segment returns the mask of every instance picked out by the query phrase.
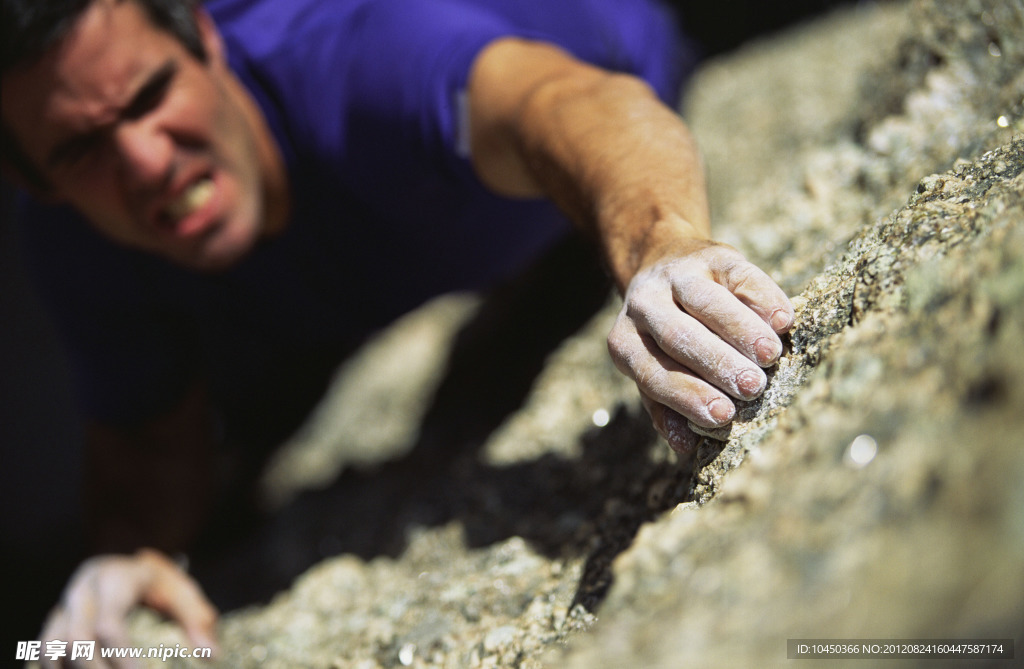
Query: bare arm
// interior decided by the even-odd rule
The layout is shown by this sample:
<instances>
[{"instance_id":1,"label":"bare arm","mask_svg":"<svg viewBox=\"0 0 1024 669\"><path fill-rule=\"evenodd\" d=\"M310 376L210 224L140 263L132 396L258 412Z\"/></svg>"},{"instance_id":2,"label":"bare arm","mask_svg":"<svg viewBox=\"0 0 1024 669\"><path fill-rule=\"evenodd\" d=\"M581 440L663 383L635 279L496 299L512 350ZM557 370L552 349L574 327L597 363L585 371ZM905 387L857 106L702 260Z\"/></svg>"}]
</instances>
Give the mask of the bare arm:
<instances>
[{"instance_id":1,"label":"bare arm","mask_svg":"<svg viewBox=\"0 0 1024 669\"><path fill-rule=\"evenodd\" d=\"M194 646L213 647L217 613L196 582L163 553L185 549L197 534L206 516L213 491L215 427L204 389L197 384L168 412L134 427L117 427L93 423L87 429L86 478L86 507L90 533L97 555L84 562L70 579L60 600L46 620L40 638L96 640L103 647L129 646L126 624L127 614L138 605L149 607L180 623ZM123 666L113 659L111 666Z\"/></svg>"},{"instance_id":2,"label":"bare arm","mask_svg":"<svg viewBox=\"0 0 1024 669\"><path fill-rule=\"evenodd\" d=\"M514 196L549 196L578 224L600 236L616 283L623 290L644 263L644 255L663 241L710 237L710 228L704 181L697 148L688 130L676 114L664 106L645 83L631 76L610 73L578 61L551 45L509 39L494 43L478 58L471 82L471 122L474 165L483 182L499 193Z\"/></svg>"},{"instance_id":3,"label":"bare arm","mask_svg":"<svg viewBox=\"0 0 1024 669\"><path fill-rule=\"evenodd\" d=\"M656 428L678 452L691 451L696 442L682 417L709 428L730 422L736 409L729 398L750 399L761 393L767 380L759 367L774 364L782 350L777 334L791 327L793 306L771 279L732 248L712 241L704 180L696 145L681 118L657 99L651 88L634 77L606 72L578 61L555 46L515 39L492 42L477 59L470 80L471 132L474 168L483 182L498 193L515 197L547 195L581 227L598 239L615 282L624 294L624 307L608 339L615 365L635 380Z\"/></svg>"}]
</instances>

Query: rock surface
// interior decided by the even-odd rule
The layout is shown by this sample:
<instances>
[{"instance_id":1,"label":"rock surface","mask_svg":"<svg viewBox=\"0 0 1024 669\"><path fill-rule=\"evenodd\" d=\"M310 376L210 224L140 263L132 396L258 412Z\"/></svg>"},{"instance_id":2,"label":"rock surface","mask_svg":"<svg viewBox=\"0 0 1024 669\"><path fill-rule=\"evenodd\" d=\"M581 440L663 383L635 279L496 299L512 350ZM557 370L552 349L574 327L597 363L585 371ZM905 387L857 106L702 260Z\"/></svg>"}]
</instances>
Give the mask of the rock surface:
<instances>
[{"instance_id":1,"label":"rock surface","mask_svg":"<svg viewBox=\"0 0 1024 669\"><path fill-rule=\"evenodd\" d=\"M230 611L223 618L221 667L573 667L775 666L784 664L790 638L1016 638L1018 657L1024 648L1024 354L1024 4L1019 0L922 1L858 6L705 65L684 108L706 151L718 234L772 272L797 302L797 323L763 397L743 407L730 430L705 437L695 463L679 463L648 427L631 387L608 362L603 339L617 308L614 298L552 353L507 414L491 416L485 430L460 433L458 450L417 457L425 442L440 439L430 419L468 327L488 310L476 296L448 297L397 325L342 371L335 389L344 407L323 407L321 425L295 437L267 475L268 496L285 520L267 530L239 563L266 573L288 562L297 546L313 544L316 564L268 604ZM139 646L183 643L176 629L142 614L133 627ZM340 472L352 493L319 490ZM379 530L370 540L352 526ZM173 661L158 666L210 666Z\"/></svg>"}]
</instances>

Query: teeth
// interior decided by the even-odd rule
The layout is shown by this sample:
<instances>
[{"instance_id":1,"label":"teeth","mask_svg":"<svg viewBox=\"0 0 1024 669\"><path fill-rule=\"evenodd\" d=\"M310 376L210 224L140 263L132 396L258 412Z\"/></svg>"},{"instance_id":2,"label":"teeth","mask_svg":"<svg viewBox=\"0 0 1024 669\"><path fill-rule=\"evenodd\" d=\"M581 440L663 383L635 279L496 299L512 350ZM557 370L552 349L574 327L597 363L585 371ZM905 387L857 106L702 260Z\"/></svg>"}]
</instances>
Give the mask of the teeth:
<instances>
[{"instance_id":1,"label":"teeth","mask_svg":"<svg viewBox=\"0 0 1024 669\"><path fill-rule=\"evenodd\" d=\"M214 185L211 179L206 178L198 181L187 188L173 201L166 207L165 213L172 221L176 222L186 217L199 209L209 201L214 191Z\"/></svg>"}]
</instances>

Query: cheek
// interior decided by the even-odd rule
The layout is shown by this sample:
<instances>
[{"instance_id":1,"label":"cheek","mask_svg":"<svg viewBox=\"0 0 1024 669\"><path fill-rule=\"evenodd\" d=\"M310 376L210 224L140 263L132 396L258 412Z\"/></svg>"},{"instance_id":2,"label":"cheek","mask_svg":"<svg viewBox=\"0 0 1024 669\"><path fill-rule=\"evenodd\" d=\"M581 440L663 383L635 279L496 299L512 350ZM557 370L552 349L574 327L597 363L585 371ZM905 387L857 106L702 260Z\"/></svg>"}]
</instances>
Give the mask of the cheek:
<instances>
[{"instance_id":1,"label":"cheek","mask_svg":"<svg viewBox=\"0 0 1024 669\"><path fill-rule=\"evenodd\" d=\"M214 97L215 92L211 91L204 96L194 100L183 110L183 119L187 127L191 128L193 133L205 142L214 143L225 130L229 129L229 125L223 119L225 115L221 113Z\"/></svg>"},{"instance_id":2,"label":"cheek","mask_svg":"<svg viewBox=\"0 0 1024 669\"><path fill-rule=\"evenodd\" d=\"M216 143L218 135L222 132L218 118L219 96L216 86L211 82L192 73L173 92L164 102L158 113L157 122L163 130L169 133L180 147L186 149L202 149Z\"/></svg>"},{"instance_id":3,"label":"cheek","mask_svg":"<svg viewBox=\"0 0 1024 669\"><path fill-rule=\"evenodd\" d=\"M73 184L62 190L66 200L91 220L98 228L125 227L119 222L126 217L123 198L112 175L104 171L94 170L88 175L75 180Z\"/></svg>"}]
</instances>

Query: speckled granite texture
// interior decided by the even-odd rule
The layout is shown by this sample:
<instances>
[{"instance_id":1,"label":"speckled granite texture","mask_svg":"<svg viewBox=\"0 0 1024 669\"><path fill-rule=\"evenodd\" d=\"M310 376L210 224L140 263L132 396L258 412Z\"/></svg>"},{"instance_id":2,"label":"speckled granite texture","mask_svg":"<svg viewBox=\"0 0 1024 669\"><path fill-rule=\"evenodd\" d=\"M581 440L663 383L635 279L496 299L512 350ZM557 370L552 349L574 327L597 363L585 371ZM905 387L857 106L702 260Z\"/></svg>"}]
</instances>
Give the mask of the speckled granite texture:
<instances>
[{"instance_id":1,"label":"speckled granite texture","mask_svg":"<svg viewBox=\"0 0 1024 669\"><path fill-rule=\"evenodd\" d=\"M706 437L692 466L677 462L647 425L630 386L608 362L603 339L616 309L614 299L551 353L515 408L438 468L401 466L416 454L454 337L482 308L475 296L448 298L401 322L339 374L335 396L345 401L321 410L321 425L298 436L275 463L266 484L287 528L268 533L243 563L267 572L306 542L327 556L268 604L225 613L220 667L672 667L781 666L789 638L1014 637L1024 651L1024 295L1024 4L1019 0L921 0L910 3L861 4L705 65L683 107L706 152L717 233L763 266L796 298L798 320L763 398L744 406L730 430ZM173 629L143 614L133 627L140 645L180 643ZM343 471L356 482L354 498L311 492ZM388 540L357 541L341 527L378 527ZM336 502L304 507L310 499Z\"/></svg>"}]
</instances>

